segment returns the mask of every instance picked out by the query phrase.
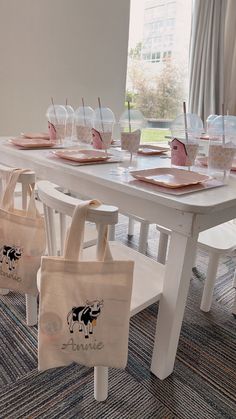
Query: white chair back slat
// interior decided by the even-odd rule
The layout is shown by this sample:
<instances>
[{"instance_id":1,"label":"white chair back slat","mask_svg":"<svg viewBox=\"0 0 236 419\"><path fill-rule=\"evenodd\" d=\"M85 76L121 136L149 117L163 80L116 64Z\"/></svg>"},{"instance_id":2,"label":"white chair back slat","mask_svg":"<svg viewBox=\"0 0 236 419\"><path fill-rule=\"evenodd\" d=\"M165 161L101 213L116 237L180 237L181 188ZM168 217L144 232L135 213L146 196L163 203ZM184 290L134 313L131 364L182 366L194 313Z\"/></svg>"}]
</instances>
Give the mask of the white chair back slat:
<instances>
[{"instance_id":1,"label":"white chair back slat","mask_svg":"<svg viewBox=\"0 0 236 419\"><path fill-rule=\"evenodd\" d=\"M44 204L45 223L46 227L48 243L48 252L50 256L57 256L57 243L56 236L55 219L54 210Z\"/></svg>"},{"instance_id":2,"label":"white chair back slat","mask_svg":"<svg viewBox=\"0 0 236 419\"><path fill-rule=\"evenodd\" d=\"M66 216L67 215L59 213L60 227L60 255L63 255L64 245L66 233Z\"/></svg>"}]
</instances>

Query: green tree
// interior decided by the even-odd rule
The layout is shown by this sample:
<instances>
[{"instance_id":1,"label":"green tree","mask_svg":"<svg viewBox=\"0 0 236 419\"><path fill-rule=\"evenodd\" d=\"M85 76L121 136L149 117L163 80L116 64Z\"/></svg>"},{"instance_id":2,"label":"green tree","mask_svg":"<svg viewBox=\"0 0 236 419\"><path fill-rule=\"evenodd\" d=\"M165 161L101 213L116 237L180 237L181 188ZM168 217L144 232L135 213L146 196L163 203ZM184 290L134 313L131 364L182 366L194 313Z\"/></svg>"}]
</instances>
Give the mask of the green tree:
<instances>
[{"instance_id":1,"label":"green tree","mask_svg":"<svg viewBox=\"0 0 236 419\"><path fill-rule=\"evenodd\" d=\"M130 49L129 56L132 59L139 60L141 59L142 43L143 42L138 42L135 47Z\"/></svg>"},{"instance_id":2,"label":"green tree","mask_svg":"<svg viewBox=\"0 0 236 419\"><path fill-rule=\"evenodd\" d=\"M175 65L170 58L166 59L160 72L155 76L151 76L145 63L139 59L129 58L128 73L129 89L127 93L132 99L132 105L137 108L139 108L146 118L174 119L177 114L181 112L182 103L184 96L184 70Z\"/></svg>"},{"instance_id":3,"label":"green tree","mask_svg":"<svg viewBox=\"0 0 236 419\"><path fill-rule=\"evenodd\" d=\"M184 94L184 85L183 74L178 67L174 65L171 59L165 61L163 68L161 72L157 77L156 84L156 89L155 93L157 98L157 110L156 116L157 118L170 119L175 118L176 116L181 110Z\"/></svg>"}]
</instances>

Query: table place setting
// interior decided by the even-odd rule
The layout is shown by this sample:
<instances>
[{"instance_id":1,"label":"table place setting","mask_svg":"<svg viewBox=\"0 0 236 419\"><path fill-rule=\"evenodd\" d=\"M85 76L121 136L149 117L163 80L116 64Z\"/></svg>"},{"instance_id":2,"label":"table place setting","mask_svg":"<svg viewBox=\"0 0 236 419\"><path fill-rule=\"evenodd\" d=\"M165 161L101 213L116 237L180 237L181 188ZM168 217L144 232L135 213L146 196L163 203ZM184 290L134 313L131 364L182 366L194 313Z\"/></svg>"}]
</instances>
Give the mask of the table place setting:
<instances>
[{"instance_id":1,"label":"table place setting","mask_svg":"<svg viewBox=\"0 0 236 419\"><path fill-rule=\"evenodd\" d=\"M63 146L55 141L52 141L50 138L49 133L43 132L30 132L28 133L21 133L20 136L13 138L9 139L8 142L11 145L24 150L36 149L51 148L62 148Z\"/></svg>"},{"instance_id":2,"label":"table place setting","mask_svg":"<svg viewBox=\"0 0 236 419\"><path fill-rule=\"evenodd\" d=\"M13 138L8 141L9 144L14 146L20 149L28 150L30 149L34 149L41 148L39 149L46 148L50 148L55 147L55 143L45 139L37 138L33 138L35 139L20 137L15 137L17 138Z\"/></svg>"},{"instance_id":3,"label":"table place setting","mask_svg":"<svg viewBox=\"0 0 236 419\"><path fill-rule=\"evenodd\" d=\"M136 179L129 181L130 184L143 187L144 183L149 190L175 195L181 195L195 192L213 188L217 187L224 186L224 183L207 175L192 171L170 167L158 167L156 168L130 171L130 175Z\"/></svg>"},{"instance_id":4,"label":"table place setting","mask_svg":"<svg viewBox=\"0 0 236 419\"><path fill-rule=\"evenodd\" d=\"M62 150L51 151L48 158L54 158L66 164L76 166L87 165L92 164L117 163L122 161L122 157L119 152L115 152L111 153L106 151L93 149L83 149L76 147L78 148L69 148Z\"/></svg>"}]
</instances>

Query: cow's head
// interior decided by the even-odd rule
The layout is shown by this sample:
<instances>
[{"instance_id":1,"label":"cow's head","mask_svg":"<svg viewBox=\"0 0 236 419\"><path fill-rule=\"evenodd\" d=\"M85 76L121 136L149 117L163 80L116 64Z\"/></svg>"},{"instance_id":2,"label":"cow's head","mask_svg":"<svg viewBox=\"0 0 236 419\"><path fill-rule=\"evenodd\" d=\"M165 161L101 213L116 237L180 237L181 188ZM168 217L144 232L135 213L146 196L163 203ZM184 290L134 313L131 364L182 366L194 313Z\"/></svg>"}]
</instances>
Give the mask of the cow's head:
<instances>
[{"instance_id":1,"label":"cow's head","mask_svg":"<svg viewBox=\"0 0 236 419\"><path fill-rule=\"evenodd\" d=\"M20 247L13 246L14 252L15 257L19 259L21 256L23 252L23 249Z\"/></svg>"},{"instance_id":2,"label":"cow's head","mask_svg":"<svg viewBox=\"0 0 236 419\"><path fill-rule=\"evenodd\" d=\"M86 305L90 307L91 311L91 314L96 315L94 314L100 313L101 309L103 306L103 300L97 300L91 301L87 300L86 303Z\"/></svg>"}]
</instances>

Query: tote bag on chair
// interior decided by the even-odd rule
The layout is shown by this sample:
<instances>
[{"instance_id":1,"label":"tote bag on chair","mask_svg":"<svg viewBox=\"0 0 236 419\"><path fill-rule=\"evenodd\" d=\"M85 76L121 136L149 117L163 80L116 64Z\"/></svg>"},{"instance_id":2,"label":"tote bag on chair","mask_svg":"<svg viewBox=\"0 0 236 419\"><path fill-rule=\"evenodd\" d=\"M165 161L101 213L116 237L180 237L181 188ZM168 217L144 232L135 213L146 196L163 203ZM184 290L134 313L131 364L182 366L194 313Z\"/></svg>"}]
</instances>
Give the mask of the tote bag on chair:
<instances>
[{"instance_id":1,"label":"tote bag on chair","mask_svg":"<svg viewBox=\"0 0 236 419\"><path fill-rule=\"evenodd\" d=\"M10 174L4 190L0 210L0 288L5 288L36 296L38 293L36 282L37 271L40 265L40 261L41 257L44 252L46 243L44 219L38 212L36 208L34 196L34 189L30 189L30 195L29 204L27 210L19 210L14 207L14 192L17 181L21 173L25 172L28 170L15 169Z\"/></svg>"},{"instance_id":2,"label":"tote bag on chair","mask_svg":"<svg viewBox=\"0 0 236 419\"><path fill-rule=\"evenodd\" d=\"M88 366L103 366L119 368L125 368L127 361L130 308L134 261L116 261L112 259L107 239L107 227L102 242L100 252L102 260L80 260L80 250L82 246L84 226L87 211L91 201L82 204L75 209L65 247L64 257L43 257L41 267L39 318L39 349L38 354L40 370L67 365L73 362Z\"/></svg>"}]
</instances>

